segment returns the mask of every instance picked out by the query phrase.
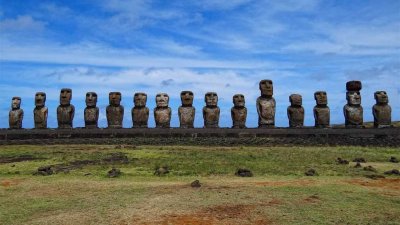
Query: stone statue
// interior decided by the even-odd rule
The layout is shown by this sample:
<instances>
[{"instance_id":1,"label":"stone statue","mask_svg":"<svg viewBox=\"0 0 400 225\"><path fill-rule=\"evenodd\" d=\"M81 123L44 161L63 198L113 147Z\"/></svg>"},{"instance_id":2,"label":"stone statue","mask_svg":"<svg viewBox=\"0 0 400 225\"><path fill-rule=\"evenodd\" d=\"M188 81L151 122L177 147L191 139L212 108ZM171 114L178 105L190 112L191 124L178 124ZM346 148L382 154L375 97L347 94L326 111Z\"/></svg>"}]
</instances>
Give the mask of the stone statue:
<instances>
[{"instance_id":1,"label":"stone statue","mask_svg":"<svg viewBox=\"0 0 400 225\"><path fill-rule=\"evenodd\" d=\"M374 93L374 97L377 103L373 106L372 110L374 118L374 127L379 128L391 127L391 107L388 103L389 101L387 93L384 91L377 91Z\"/></svg>"},{"instance_id":2,"label":"stone statue","mask_svg":"<svg viewBox=\"0 0 400 225\"><path fill-rule=\"evenodd\" d=\"M149 109L146 105L147 99L147 94L143 93L135 93L134 96L134 106L131 111L132 116L133 128L146 128L148 127Z\"/></svg>"},{"instance_id":3,"label":"stone statue","mask_svg":"<svg viewBox=\"0 0 400 225\"><path fill-rule=\"evenodd\" d=\"M204 125L205 128L218 128L219 126L220 108L217 106L218 102L218 98L217 93L213 92L207 92L205 95L205 99L206 105L203 109L203 113Z\"/></svg>"},{"instance_id":4,"label":"stone statue","mask_svg":"<svg viewBox=\"0 0 400 225\"><path fill-rule=\"evenodd\" d=\"M33 111L34 115L34 125L35 129L46 129L47 127L48 109L45 105L46 99L46 93L42 92L37 92L35 95L35 107Z\"/></svg>"},{"instance_id":5,"label":"stone statue","mask_svg":"<svg viewBox=\"0 0 400 225\"><path fill-rule=\"evenodd\" d=\"M124 107L120 104L121 102L122 96L120 92L110 92L109 95L109 106L106 107L106 114L108 126L108 128L122 128L122 125L124 113Z\"/></svg>"},{"instance_id":6,"label":"stone statue","mask_svg":"<svg viewBox=\"0 0 400 225\"><path fill-rule=\"evenodd\" d=\"M257 99L256 105L258 114L258 124L259 128L263 128L274 127L275 125L275 120L276 102L274 98L273 97L273 82L270 80L261 80L259 84L259 88L261 92L261 96Z\"/></svg>"},{"instance_id":7,"label":"stone statue","mask_svg":"<svg viewBox=\"0 0 400 225\"><path fill-rule=\"evenodd\" d=\"M12 129L20 129L22 128L22 124L24 113L22 109L20 108L21 102L21 98L19 97L14 97L13 96L11 105L11 109L9 112L9 128Z\"/></svg>"},{"instance_id":8,"label":"stone statue","mask_svg":"<svg viewBox=\"0 0 400 225\"><path fill-rule=\"evenodd\" d=\"M181 97L181 101L182 105L179 107L178 112L179 119L181 128L194 128L195 108L192 106L194 97L193 92L189 91L182 91L180 95Z\"/></svg>"},{"instance_id":9,"label":"stone statue","mask_svg":"<svg viewBox=\"0 0 400 225\"><path fill-rule=\"evenodd\" d=\"M247 109L245 106L245 99L244 95L240 94L237 94L233 96L233 101L234 107L231 108L231 119L232 117L233 124L232 128L246 128Z\"/></svg>"},{"instance_id":10,"label":"stone statue","mask_svg":"<svg viewBox=\"0 0 400 225\"><path fill-rule=\"evenodd\" d=\"M73 120L75 112L75 107L71 104L72 94L72 90L68 88L62 88L60 94L60 104L57 108L57 112L58 128L63 129L71 129L73 126Z\"/></svg>"},{"instance_id":11,"label":"stone statue","mask_svg":"<svg viewBox=\"0 0 400 225\"><path fill-rule=\"evenodd\" d=\"M170 128L171 115L172 111L170 107L168 106L169 102L169 98L168 94L164 93L158 93L156 96L156 107L154 110L154 115L157 129L158 128Z\"/></svg>"},{"instance_id":12,"label":"stone statue","mask_svg":"<svg viewBox=\"0 0 400 225\"><path fill-rule=\"evenodd\" d=\"M314 93L314 98L316 101L316 105L313 110L315 121L315 127L320 128L326 128L330 126L330 110L328 106L327 105L327 93L324 91L318 91Z\"/></svg>"},{"instance_id":13,"label":"stone statue","mask_svg":"<svg viewBox=\"0 0 400 225\"><path fill-rule=\"evenodd\" d=\"M84 111L84 115L85 127L88 128L98 128L99 108L95 105L97 105L97 94L94 92L87 92L85 101L86 103L86 107Z\"/></svg>"},{"instance_id":14,"label":"stone statue","mask_svg":"<svg viewBox=\"0 0 400 225\"><path fill-rule=\"evenodd\" d=\"M302 96L298 94L292 94L291 96L290 94L289 100L291 104L287 109L287 113L289 121L289 127L294 128L298 128L303 127L304 121L304 109L302 106Z\"/></svg>"},{"instance_id":15,"label":"stone statue","mask_svg":"<svg viewBox=\"0 0 400 225\"><path fill-rule=\"evenodd\" d=\"M360 81L350 81L346 83L346 90L347 88L346 97L347 103L344 107L343 109L345 118L345 126L348 128L359 128L363 127L363 109L361 105L361 99L360 90L362 89L362 85Z\"/></svg>"}]
</instances>

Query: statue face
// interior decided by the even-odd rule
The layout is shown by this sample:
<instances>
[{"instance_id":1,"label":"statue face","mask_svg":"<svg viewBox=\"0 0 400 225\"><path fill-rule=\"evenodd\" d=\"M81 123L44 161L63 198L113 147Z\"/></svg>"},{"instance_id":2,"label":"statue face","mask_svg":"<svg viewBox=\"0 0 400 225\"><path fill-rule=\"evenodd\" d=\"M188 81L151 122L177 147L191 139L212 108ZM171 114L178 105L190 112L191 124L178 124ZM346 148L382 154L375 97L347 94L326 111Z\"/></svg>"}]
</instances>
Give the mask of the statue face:
<instances>
[{"instance_id":1,"label":"statue face","mask_svg":"<svg viewBox=\"0 0 400 225\"><path fill-rule=\"evenodd\" d=\"M189 91L182 91L180 95L181 97L182 106L183 105L191 106L193 104L193 100L194 96L193 92Z\"/></svg>"},{"instance_id":2,"label":"statue face","mask_svg":"<svg viewBox=\"0 0 400 225\"><path fill-rule=\"evenodd\" d=\"M121 99L122 97L120 92L110 92L109 95L109 104L113 106L120 106Z\"/></svg>"},{"instance_id":3,"label":"statue face","mask_svg":"<svg viewBox=\"0 0 400 225\"><path fill-rule=\"evenodd\" d=\"M270 96L274 95L273 94L273 85L272 80L261 80L259 84L259 88L261 92L261 95Z\"/></svg>"},{"instance_id":4,"label":"statue face","mask_svg":"<svg viewBox=\"0 0 400 225\"><path fill-rule=\"evenodd\" d=\"M346 98L349 105L360 105L361 103L361 97L360 92L356 91L349 91L348 93L347 91Z\"/></svg>"},{"instance_id":5,"label":"statue face","mask_svg":"<svg viewBox=\"0 0 400 225\"><path fill-rule=\"evenodd\" d=\"M87 92L86 95L86 100L85 100L87 107L95 107L97 103L97 94L94 92Z\"/></svg>"},{"instance_id":6,"label":"statue face","mask_svg":"<svg viewBox=\"0 0 400 225\"><path fill-rule=\"evenodd\" d=\"M217 93L213 92L209 92L205 94L205 98L206 106L217 106L218 100L218 98Z\"/></svg>"},{"instance_id":7,"label":"statue face","mask_svg":"<svg viewBox=\"0 0 400 225\"><path fill-rule=\"evenodd\" d=\"M168 94L164 93L160 93L156 95L156 103L157 107L168 107L169 102L169 98Z\"/></svg>"},{"instance_id":8,"label":"statue face","mask_svg":"<svg viewBox=\"0 0 400 225\"><path fill-rule=\"evenodd\" d=\"M378 91L374 93L374 97L376 101L377 104L387 104L389 101L387 93L384 91Z\"/></svg>"},{"instance_id":9,"label":"statue face","mask_svg":"<svg viewBox=\"0 0 400 225\"><path fill-rule=\"evenodd\" d=\"M245 105L245 99L244 95L240 94L237 94L233 96L233 103L235 107L244 107Z\"/></svg>"},{"instance_id":10,"label":"statue face","mask_svg":"<svg viewBox=\"0 0 400 225\"><path fill-rule=\"evenodd\" d=\"M12 100L11 108L14 110L16 109L20 109L21 99L20 97L13 97Z\"/></svg>"},{"instance_id":11,"label":"statue face","mask_svg":"<svg viewBox=\"0 0 400 225\"><path fill-rule=\"evenodd\" d=\"M292 94L291 96L290 94L289 100L292 106L301 106L302 104L302 96L298 94Z\"/></svg>"},{"instance_id":12,"label":"statue face","mask_svg":"<svg viewBox=\"0 0 400 225\"><path fill-rule=\"evenodd\" d=\"M35 106L38 107L43 107L45 104L46 98L46 94L43 92L37 92L35 95Z\"/></svg>"},{"instance_id":13,"label":"statue face","mask_svg":"<svg viewBox=\"0 0 400 225\"><path fill-rule=\"evenodd\" d=\"M72 90L68 88L63 88L62 90L61 88L60 97L60 104L66 106L70 105L70 104L72 97Z\"/></svg>"},{"instance_id":14,"label":"statue face","mask_svg":"<svg viewBox=\"0 0 400 225\"><path fill-rule=\"evenodd\" d=\"M142 107L146 106L147 98L147 94L143 93L135 93L134 96L134 103L135 107Z\"/></svg>"},{"instance_id":15,"label":"statue face","mask_svg":"<svg viewBox=\"0 0 400 225\"><path fill-rule=\"evenodd\" d=\"M316 101L316 104L319 105L327 105L327 93L324 91L319 91L314 93L314 97Z\"/></svg>"}]
</instances>

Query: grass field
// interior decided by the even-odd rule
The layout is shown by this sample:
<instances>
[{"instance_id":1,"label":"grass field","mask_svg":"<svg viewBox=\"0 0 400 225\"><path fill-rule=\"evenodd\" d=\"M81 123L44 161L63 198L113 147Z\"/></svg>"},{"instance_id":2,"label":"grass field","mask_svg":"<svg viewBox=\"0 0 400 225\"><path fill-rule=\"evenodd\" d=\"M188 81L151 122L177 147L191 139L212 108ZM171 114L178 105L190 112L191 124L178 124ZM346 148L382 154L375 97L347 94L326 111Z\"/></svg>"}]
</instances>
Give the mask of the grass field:
<instances>
[{"instance_id":1,"label":"grass field","mask_svg":"<svg viewBox=\"0 0 400 225\"><path fill-rule=\"evenodd\" d=\"M400 224L400 175L385 175L386 179L369 179L364 176L373 174L382 175L387 170L400 169L400 163L388 162L391 155L400 159L400 148L347 147L239 147L145 146L65 145L61 146L0 146L0 224L137 224L312 224ZM373 166L378 172L365 171L361 168L354 168L355 163L340 165L334 160L338 157L351 161L355 158L362 157L368 161L361 166ZM56 173L49 176L33 175L37 167L52 165ZM238 177L233 174L239 168L247 168L253 172L254 177ZM122 176L115 178L108 178L107 173L114 166L122 171ZM162 176L154 176L155 169L161 166L168 166L170 173ZM313 167L319 175L314 177L305 176L304 172ZM202 185L199 189L191 187L190 182L200 179Z\"/></svg>"}]
</instances>

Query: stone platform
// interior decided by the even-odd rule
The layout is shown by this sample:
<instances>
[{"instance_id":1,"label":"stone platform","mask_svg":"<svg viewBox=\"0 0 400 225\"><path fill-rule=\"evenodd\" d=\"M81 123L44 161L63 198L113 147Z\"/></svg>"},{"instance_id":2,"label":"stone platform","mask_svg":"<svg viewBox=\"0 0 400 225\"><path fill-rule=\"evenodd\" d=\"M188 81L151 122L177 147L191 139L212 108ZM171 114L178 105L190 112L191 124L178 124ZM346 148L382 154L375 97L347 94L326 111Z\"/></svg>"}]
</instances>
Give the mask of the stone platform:
<instances>
[{"instance_id":1,"label":"stone platform","mask_svg":"<svg viewBox=\"0 0 400 225\"><path fill-rule=\"evenodd\" d=\"M38 145L47 144L110 144L133 145L199 145L222 146L329 146L345 145L352 146L377 146L400 147L400 128L394 128L378 129L374 128L356 129L334 128L325 129L307 128L284 128L262 129L254 128L242 129L220 128L215 129L197 128L190 129L172 128L168 129L162 128L152 128L142 129L138 128L108 129L93 129L76 128L72 129L22 129L18 130L0 129L0 145L15 144L34 144Z\"/></svg>"}]
</instances>

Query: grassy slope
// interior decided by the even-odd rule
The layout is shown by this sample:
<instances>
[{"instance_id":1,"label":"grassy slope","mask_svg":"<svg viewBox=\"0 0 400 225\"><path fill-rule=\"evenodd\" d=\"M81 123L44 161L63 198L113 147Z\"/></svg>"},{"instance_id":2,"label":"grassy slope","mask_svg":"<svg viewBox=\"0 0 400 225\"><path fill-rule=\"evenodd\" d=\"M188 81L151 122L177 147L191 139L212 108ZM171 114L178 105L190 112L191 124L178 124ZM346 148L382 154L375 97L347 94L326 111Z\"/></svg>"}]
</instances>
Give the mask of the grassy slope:
<instances>
[{"instance_id":1,"label":"grassy slope","mask_svg":"<svg viewBox=\"0 0 400 225\"><path fill-rule=\"evenodd\" d=\"M0 224L208 224L367 224L400 224L400 179L393 176L380 180L370 180L362 176L373 173L353 168L354 163L347 165L336 165L335 158L340 157L350 160L357 157L363 157L381 174L388 169L399 168L399 164L388 163L389 156L400 158L400 148L332 147L278 147L268 148L246 147L227 148L223 147L199 147L177 146L166 147L144 146L117 149L113 146L97 146L75 145L73 146L1 146L0 157L17 157L21 155L30 155L46 159L0 164ZM60 173L50 176L31 176L32 172L40 166L83 160L101 160L116 152L122 152L128 156L130 163L114 165L124 173L120 178L111 179L104 176L113 165L109 164L90 165L65 173ZM256 177L250 178L239 178L232 175L238 167L250 168ZM165 165L170 167L171 173L163 177L153 176L154 167ZM319 177L304 177L304 171L312 167L319 173ZM195 179L199 179L204 185L198 189L192 189L188 184Z\"/></svg>"}]
</instances>

